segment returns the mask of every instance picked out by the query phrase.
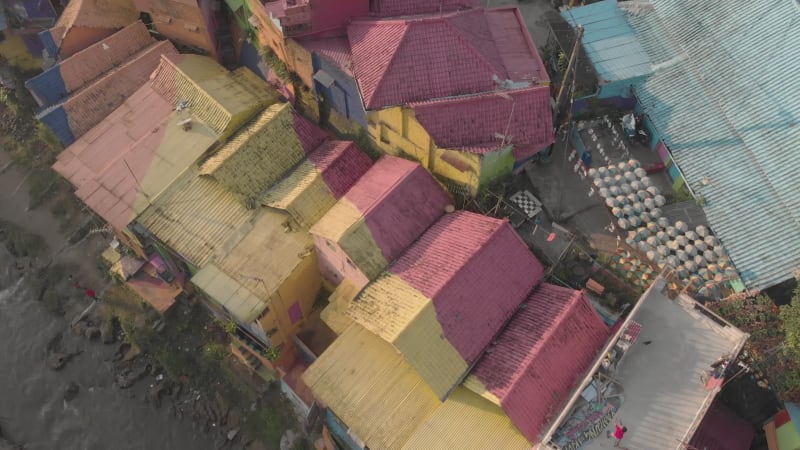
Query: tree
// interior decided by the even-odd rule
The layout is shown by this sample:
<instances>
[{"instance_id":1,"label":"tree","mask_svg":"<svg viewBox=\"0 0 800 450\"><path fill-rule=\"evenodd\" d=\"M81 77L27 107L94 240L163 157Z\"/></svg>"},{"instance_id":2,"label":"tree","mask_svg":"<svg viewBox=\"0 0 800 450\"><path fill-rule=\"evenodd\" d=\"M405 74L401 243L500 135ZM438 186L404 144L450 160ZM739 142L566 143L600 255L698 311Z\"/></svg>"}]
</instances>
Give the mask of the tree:
<instances>
[{"instance_id":1,"label":"tree","mask_svg":"<svg viewBox=\"0 0 800 450\"><path fill-rule=\"evenodd\" d=\"M795 360L800 360L800 285L795 289L790 305L785 305L780 307L780 316L781 324L785 337L785 350L788 356L792 356Z\"/></svg>"}]
</instances>

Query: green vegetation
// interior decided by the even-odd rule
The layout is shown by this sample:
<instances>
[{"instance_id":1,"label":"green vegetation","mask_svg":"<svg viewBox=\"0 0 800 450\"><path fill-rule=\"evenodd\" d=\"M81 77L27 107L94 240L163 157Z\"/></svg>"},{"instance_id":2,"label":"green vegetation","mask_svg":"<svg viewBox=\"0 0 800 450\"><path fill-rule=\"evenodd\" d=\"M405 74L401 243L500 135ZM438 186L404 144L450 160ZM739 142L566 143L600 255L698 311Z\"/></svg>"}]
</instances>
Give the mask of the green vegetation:
<instances>
[{"instance_id":1,"label":"green vegetation","mask_svg":"<svg viewBox=\"0 0 800 450\"><path fill-rule=\"evenodd\" d=\"M261 57L270 69L283 81L289 85L292 81L292 77L290 72L283 61L277 55L272 48L266 46L261 48L259 53Z\"/></svg>"},{"instance_id":2,"label":"green vegetation","mask_svg":"<svg viewBox=\"0 0 800 450\"><path fill-rule=\"evenodd\" d=\"M754 368L760 372L756 378L764 376L769 380L769 385L782 401L800 402L800 354L798 346L798 335L800 335L800 288L795 293L791 304L778 308L770 298L764 295L752 298L723 301L707 304L710 309L751 335L745 349L752 358ZM766 380L761 383L767 385Z\"/></svg>"},{"instance_id":3,"label":"green vegetation","mask_svg":"<svg viewBox=\"0 0 800 450\"><path fill-rule=\"evenodd\" d=\"M228 405L239 406L248 416L245 431L251 439L259 439L270 448L277 448L284 432L295 425L291 413L291 407L274 384L264 393L247 381L247 376L237 372L234 358L229 350L229 322L212 318L201 307L180 302L173 307L163 319L132 291L122 285L114 285L104 293L104 302L112 315L118 317L127 339L154 357L174 381L185 377L192 388L200 390L207 396L220 395ZM160 319L166 321L168 325L160 332L154 330L153 324Z\"/></svg>"}]
</instances>

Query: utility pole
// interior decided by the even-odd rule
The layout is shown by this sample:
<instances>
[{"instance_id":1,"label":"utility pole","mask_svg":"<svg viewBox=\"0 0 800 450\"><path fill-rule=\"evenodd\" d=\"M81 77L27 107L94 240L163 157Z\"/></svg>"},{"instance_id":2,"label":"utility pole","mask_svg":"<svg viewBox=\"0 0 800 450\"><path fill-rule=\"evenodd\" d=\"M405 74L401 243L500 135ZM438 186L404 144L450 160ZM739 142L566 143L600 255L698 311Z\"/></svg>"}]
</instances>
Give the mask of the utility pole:
<instances>
[{"instance_id":1,"label":"utility pole","mask_svg":"<svg viewBox=\"0 0 800 450\"><path fill-rule=\"evenodd\" d=\"M576 38L568 64L563 77L556 100L555 113L556 118L561 117L561 107L567 87L570 83L570 77L574 77L575 63L584 31L584 27L579 24L575 27L577 32Z\"/></svg>"}]
</instances>

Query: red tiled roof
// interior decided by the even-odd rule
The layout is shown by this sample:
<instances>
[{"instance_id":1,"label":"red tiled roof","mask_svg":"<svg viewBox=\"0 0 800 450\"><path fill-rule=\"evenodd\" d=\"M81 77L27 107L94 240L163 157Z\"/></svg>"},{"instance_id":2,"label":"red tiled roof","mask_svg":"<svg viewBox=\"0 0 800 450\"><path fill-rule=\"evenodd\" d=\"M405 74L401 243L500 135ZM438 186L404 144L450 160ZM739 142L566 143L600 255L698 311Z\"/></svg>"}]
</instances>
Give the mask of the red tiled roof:
<instances>
[{"instance_id":1,"label":"red tiled roof","mask_svg":"<svg viewBox=\"0 0 800 450\"><path fill-rule=\"evenodd\" d=\"M310 153L318 147L325 140L329 137L328 133L324 130L295 111L293 112L294 120L294 129L306 154Z\"/></svg>"},{"instance_id":2,"label":"red tiled roof","mask_svg":"<svg viewBox=\"0 0 800 450\"><path fill-rule=\"evenodd\" d=\"M468 363L474 362L535 285L543 278L544 267L529 250L527 246L506 221L462 211L445 215L420 237L388 270L431 299L447 339Z\"/></svg>"},{"instance_id":3,"label":"red tiled roof","mask_svg":"<svg viewBox=\"0 0 800 450\"><path fill-rule=\"evenodd\" d=\"M380 0L374 3L373 13L379 16L389 17L395 16L425 14L429 13L446 12L460 9L475 8L479 8L481 4L480 0L443 0L439 1L423 0Z\"/></svg>"},{"instance_id":4,"label":"red tiled roof","mask_svg":"<svg viewBox=\"0 0 800 450\"><path fill-rule=\"evenodd\" d=\"M145 25L141 21L137 21L97 43L90 46L61 61L59 65L59 69L66 88L69 93L76 91L88 84L113 68L123 63L129 58L155 42Z\"/></svg>"},{"instance_id":5,"label":"red tiled roof","mask_svg":"<svg viewBox=\"0 0 800 450\"><path fill-rule=\"evenodd\" d=\"M308 156L308 160L320 171L323 179L337 200L345 194L372 165L372 161L355 143L348 141L327 141L321 145Z\"/></svg>"},{"instance_id":6,"label":"red tiled roof","mask_svg":"<svg viewBox=\"0 0 800 450\"><path fill-rule=\"evenodd\" d=\"M531 441L536 441L541 430L558 412L577 381L581 379L611 332L580 291L544 283L529 296L525 308L520 309L499 337L491 353L487 352L472 372L500 401L502 407L523 435Z\"/></svg>"},{"instance_id":7,"label":"red tiled roof","mask_svg":"<svg viewBox=\"0 0 800 450\"><path fill-rule=\"evenodd\" d=\"M64 103L64 109L67 114L70 127L75 138L79 137L99 123L126 100L130 95L147 82L149 76L158 65L162 54L173 54L178 52L169 41L161 41L149 46L117 68L109 72L91 84L70 97Z\"/></svg>"},{"instance_id":8,"label":"red tiled roof","mask_svg":"<svg viewBox=\"0 0 800 450\"><path fill-rule=\"evenodd\" d=\"M300 44L308 50L324 57L330 60L340 67L347 74L352 75L352 56L349 42L346 36L344 37L338 37L319 39L301 40Z\"/></svg>"},{"instance_id":9,"label":"red tiled roof","mask_svg":"<svg viewBox=\"0 0 800 450\"><path fill-rule=\"evenodd\" d=\"M502 143L514 145L517 160L531 156L537 151L553 142L552 115L549 87L543 86L525 89L504 91L506 98L493 93L459 98L417 103L412 104L417 119L430 135L438 147L457 149L480 154L499 149Z\"/></svg>"},{"instance_id":10,"label":"red tiled roof","mask_svg":"<svg viewBox=\"0 0 800 450\"><path fill-rule=\"evenodd\" d=\"M486 11L486 18L504 66L509 74L509 78L513 80L529 80L533 78L545 82L549 81L549 76L533 41L521 16L518 7L499 8Z\"/></svg>"},{"instance_id":11,"label":"red tiled roof","mask_svg":"<svg viewBox=\"0 0 800 450\"><path fill-rule=\"evenodd\" d=\"M374 240L387 261L393 260L444 212L444 208L451 202L450 197L425 169L418 163L387 155L373 165L345 196L361 212Z\"/></svg>"},{"instance_id":12,"label":"red tiled roof","mask_svg":"<svg viewBox=\"0 0 800 450\"><path fill-rule=\"evenodd\" d=\"M478 9L433 16L418 16L399 19L369 20L354 20L348 28L348 38L351 45L355 76L361 90L367 110L418 101L494 91L498 88L495 80L511 80L529 85L535 77L540 79L543 68L534 48L529 48L527 56L520 53L528 41L520 42L520 36L525 37L524 24L516 21L516 31L509 22L507 12L498 18L497 13ZM490 22L503 24L496 30L490 30Z\"/></svg>"}]
</instances>

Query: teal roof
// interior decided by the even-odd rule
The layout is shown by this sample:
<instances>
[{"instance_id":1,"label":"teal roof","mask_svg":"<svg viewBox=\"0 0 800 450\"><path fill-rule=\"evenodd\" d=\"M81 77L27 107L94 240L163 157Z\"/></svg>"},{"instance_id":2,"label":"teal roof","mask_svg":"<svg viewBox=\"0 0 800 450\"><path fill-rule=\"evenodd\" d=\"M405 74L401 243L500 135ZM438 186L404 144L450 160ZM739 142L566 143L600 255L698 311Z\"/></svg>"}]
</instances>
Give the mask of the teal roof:
<instances>
[{"instance_id":1,"label":"teal roof","mask_svg":"<svg viewBox=\"0 0 800 450\"><path fill-rule=\"evenodd\" d=\"M626 16L652 64L653 74L635 83L634 92L695 193L707 200L704 209L712 229L725 246L748 289L763 289L790 278L800 267L800 183L797 173L800 162L800 59L796 57L800 42L800 7L795 0L759 0L744 2L667 0L619 3L618 11Z\"/></svg>"},{"instance_id":2,"label":"teal roof","mask_svg":"<svg viewBox=\"0 0 800 450\"><path fill-rule=\"evenodd\" d=\"M616 0L605 0L583 7L564 10L561 14L569 24L574 27L577 23L585 28L582 43L585 51L593 63L602 83L631 79L647 75L651 72L651 61L639 42L634 30L628 21L625 12L617 8Z\"/></svg>"}]
</instances>

